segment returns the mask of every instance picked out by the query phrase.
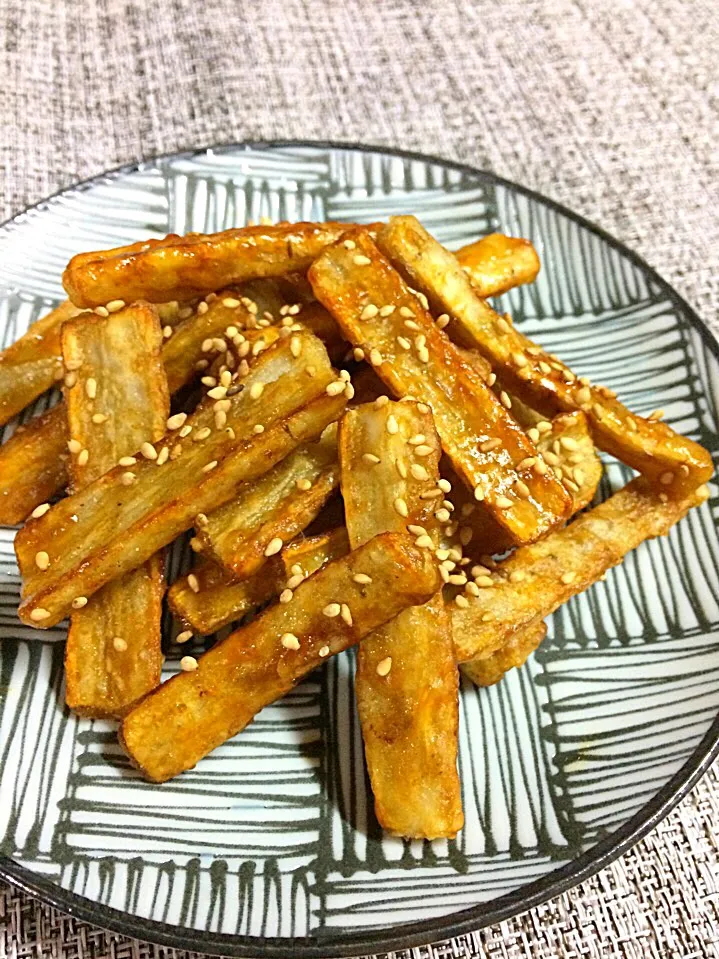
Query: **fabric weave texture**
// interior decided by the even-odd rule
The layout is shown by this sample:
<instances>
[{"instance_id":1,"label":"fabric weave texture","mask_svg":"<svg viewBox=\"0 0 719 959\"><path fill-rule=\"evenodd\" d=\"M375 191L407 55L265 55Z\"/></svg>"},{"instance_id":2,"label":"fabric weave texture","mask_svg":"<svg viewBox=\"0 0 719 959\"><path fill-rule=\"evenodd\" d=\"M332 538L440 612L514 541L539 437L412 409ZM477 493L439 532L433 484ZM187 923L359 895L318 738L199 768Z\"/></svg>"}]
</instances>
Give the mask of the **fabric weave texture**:
<instances>
[{"instance_id":1,"label":"fabric weave texture","mask_svg":"<svg viewBox=\"0 0 719 959\"><path fill-rule=\"evenodd\" d=\"M267 0L261 3L244 0L168 0L160 5L129 0L0 0L0 217L5 218L77 180L140 158L185 148L243 140L296 139L360 142L419 150L488 169L548 195L599 224L646 258L719 333L719 71L719 14L713 0L467 0ZM569 957L719 957L719 774L716 765L677 809L631 852L569 893L522 916L469 936L410 951L413 959L441 959L484 955L497 959ZM0 885L0 956L69 959L158 959L172 951L112 935L64 916L12 888Z\"/></svg>"}]
</instances>

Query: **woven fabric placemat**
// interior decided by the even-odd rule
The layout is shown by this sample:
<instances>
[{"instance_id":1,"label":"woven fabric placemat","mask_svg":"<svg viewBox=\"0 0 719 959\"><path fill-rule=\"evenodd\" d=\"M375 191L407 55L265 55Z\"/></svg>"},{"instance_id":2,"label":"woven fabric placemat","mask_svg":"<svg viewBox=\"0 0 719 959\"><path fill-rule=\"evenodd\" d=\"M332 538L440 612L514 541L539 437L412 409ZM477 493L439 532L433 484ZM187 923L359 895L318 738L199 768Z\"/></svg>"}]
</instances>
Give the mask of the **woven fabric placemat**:
<instances>
[{"instance_id":1,"label":"woven fabric placemat","mask_svg":"<svg viewBox=\"0 0 719 959\"><path fill-rule=\"evenodd\" d=\"M246 139L330 139L416 149L485 168L539 190L599 223L642 255L719 331L719 111L719 19L715 0L429 0L244 0L164 0L0 0L0 213L4 218L74 181L136 159L173 150ZM623 858L559 899L482 932L410 952L417 959L460 957L656 957L660 959L719 957L719 773L716 766L668 818ZM0 956L68 959L111 956L155 959L172 951L116 936L64 916L0 883Z\"/></svg>"}]
</instances>

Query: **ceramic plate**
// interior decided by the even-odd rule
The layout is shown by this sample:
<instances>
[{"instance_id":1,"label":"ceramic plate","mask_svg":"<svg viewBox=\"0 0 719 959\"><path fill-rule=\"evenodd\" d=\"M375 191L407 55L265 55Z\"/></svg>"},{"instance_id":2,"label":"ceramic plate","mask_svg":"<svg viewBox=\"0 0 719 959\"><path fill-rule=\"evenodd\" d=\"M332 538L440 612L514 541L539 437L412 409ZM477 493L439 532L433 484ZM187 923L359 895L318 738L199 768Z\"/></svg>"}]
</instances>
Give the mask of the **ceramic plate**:
<instances>
[{"instance_id":1,"label":"ceramic plate","mask_svg":"<svg viewBox=\"0 0 719 959\"><path fill-rule=\"evenodd\" d=\"M373 815L353 694L353 656L339 655L190 772L163 786L149 785L127 766L110 724L75 718L63 708L63 628L37 633L14 616L20 590L10 529L0 529L0 849L0 873L68 913L132 936L187 949L243 956L355 955L426 943L508 917L563 891L629 847L684 794L716 753L719 726L719 546L713 497L663 539L644 544L601 582L553 615L546 641L525 666L491 689L462 688L460 758L466 826L454 842L406 842L382 834ZM612 387L639 414L663 407L670 423L717 453L718 346L690 308L639 258L579 217L530 191L476 170L424 156L326 144L276 143L233 146L168 156L106 174L49 199L0 227L0 344L7 345L63 296L59 278L70 255L174 232L220 230L256 219L371 221L410 211L452 249L493 229L532 238L544 265L537 283L502 296L501 308L577 372ZM629 470L608 458L600 498L627 482ZM187 562L186 546L172 555L171 576ZM178 668L170 653L167 675Z\"/></svg>"}]
</instances>

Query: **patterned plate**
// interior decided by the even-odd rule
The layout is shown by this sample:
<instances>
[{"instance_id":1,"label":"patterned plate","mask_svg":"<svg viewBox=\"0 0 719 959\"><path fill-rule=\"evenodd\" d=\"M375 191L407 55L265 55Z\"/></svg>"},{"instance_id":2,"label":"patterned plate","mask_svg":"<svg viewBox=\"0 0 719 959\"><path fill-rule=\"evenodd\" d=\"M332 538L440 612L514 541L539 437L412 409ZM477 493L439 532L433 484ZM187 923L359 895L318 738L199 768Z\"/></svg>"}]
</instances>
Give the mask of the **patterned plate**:
<instances>
[{"instance_id":1,"label":"patterned plate","mask_svg":"<svg viewBox=\"0 0 719 959\"><path fill-rule=\"evenodd\" d=\"M419 944L500 920L558 893L607 863L634 842L686 792L717 751L719 696L719 551L715 495L663 539L645 544L602 582L558 611L550 621L548 638L525 667L491 689L462 688L460 758L466 826L455 842L405 842L382 834L373 815L353 695L353 656L336 657L284 700L264 710L250 728L169 785L149 785L127 766L109 723L78 719L63 708L62 627L42 633L20 625L15 615L19 589L10 529L0 529L0 853L0 873L73 915L127 934L182 948L240 956L322 956L367 953ZM661 406L672 424L717 453L718 346L690 308L642 261L590 224L546 199L485 173L428 157L361 148L289 143L236 146L166 157L104 175L51 198L0 227L0 343L5 346L63 296L59 277L71 254L171 232L214 231L261 218L368 221L411 210L450 248L494 229L532 238L544 267L537 283L501 298L523 329L568 361L574 370L612 387L640 414ZM607 458L601 498L627 481L629 470ZM188 561L186 547L172 555L172 576ZM170 654L167 675L178 668Z\"/></svg>"}]
</instances>

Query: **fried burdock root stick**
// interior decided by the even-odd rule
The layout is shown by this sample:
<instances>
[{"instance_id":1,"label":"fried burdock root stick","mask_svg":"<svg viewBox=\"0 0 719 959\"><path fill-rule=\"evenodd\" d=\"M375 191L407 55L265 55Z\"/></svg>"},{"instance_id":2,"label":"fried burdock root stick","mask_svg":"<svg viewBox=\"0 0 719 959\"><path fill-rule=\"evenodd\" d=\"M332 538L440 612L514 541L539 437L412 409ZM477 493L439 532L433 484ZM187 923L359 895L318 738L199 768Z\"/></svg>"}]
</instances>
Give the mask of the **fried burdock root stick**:
<instances>
[{"instance_id":1,"label":"fried burdock root stick","mask_svg":"<svg viewBox=\"0 0 719 959\"><path fill-rule=\"evenodd\" d=\"M227 571L200 555L192 572L176 581L168 591L168 602L173 612L189 630L200 635L208 635L228 624L236 621L286 589L293 589L301 581L328 563L345 555L349 550L346 529L339 528L328 533L294 540L277 556L252 577L239 582L231 578Z\"/></svg>"},{"instance_id":2,"label":"fried burdock root stick","mask_svg":"<svg viewBox=\"0 0 719 959\"><path fill-rule=\"evenodd\" d=\"M316 296L334 316L347 338L367 356L377 373L398 397L413 396L431 407L442 444L455 469L498 524L506 530L514 542L532 542L568 517L571 506L569 495L538 459L535 447L474 368L446 336L421 303L364 231L354 231L350 237L326 249L308 272Z\"/></svg>"},{"instance_id":3,"label":"fried burdock root stick","mask_svg":"<svg viewBox=\"0 0 719 959\"><path fill-rule=\"evenodd\" d=\"M229 503L196 521L196 536L204 554L225 568L235 579L242 580L251 576L314 520L339 482L339 467L337 459L337 427L332 423L319 440L299 448L279 463L263 477L241 489L238 496Z\"/></svg>"},{"instance_id":4,"label":"fried burdock root stick","mask_svg":"<svg viewBox=\"0 0 719 959\"><path fill-rule=\"evenodd\" d=\"M93 315L66 322L61 330L64 367L77 372L73 385L65 390L69 431L76 445L69 464L73 487L80 490L114 466L120 457L133 454L144 441L155 441L164 434L169 410L169 395L161 355L162 333L156 310L145 304L137 304L103 318ZM66 701L69 707L84 717L120 718L132 704L159 684L162 664L161 637L162 600L165 588L163 555L159 552L142 565L101 588L84 604L74 603L65 651Z\"/></svg>"},{"instance_id":5,"label":"fried burdock root stick","mask_svg":"<svg viewBox=\"0 0 719 959\"><path fill-rule=\"evenodd\" d=\"M79 254L72 258L63 275L63 284L71 301L80 307L95 307L110 304L118 300L128 302L140 299L156 302L187 299L204 295L235 284L262 277L276 277L306 270L323 248L340 237L348 226L336 223L284 223L279 225L243 227L214 234L169 235L161 240L150 240L110 250Z\"/></svg>"},{"instance_id":6,"label":"fried burdock root stick","mask_svg":"<svg viewBox=\"0 0 719 959\"><path fill-rule=\"evenodd\" d=\"M583 592L645 540L666 534L692 507L704 501L710 495L706 486L701 487L682 500L674 500L654 490L645 478L639 476L603 503L584 513L563 529L555 531L540 542L519 548L493 571L486 571L475 578L478 596L456 596L453 614L454 638L458 661L463 662L488 655L505 646L519 632L543 620L574 595Z\"/></svg>"},{"instance_id":7,"label":"fried burdock root stick","mask_svg":"<svg viewBox=\"0 0 719 959\"><path fill-rule=\"evenodd\" d=\"M308 673L327 658L351 646L409 606L425 603L438 588L439 578L431 551L416 546L407 534L384 534L321 570L297 586L291 602L275 604L251 624L230 635L198 660L182 660L185 671L160 687L126 716L121 729L121 742L133 763L152 781L163 782L194 766L201 758L244 728L263 707L285 695Z\"/></svg>"},{"instance_id":8,"label":"fried burdock root stick","mask_svg":"<svg viewBox=\"0 0 719 959\"><path fill-rule=\"evenodd\" d=\"M454 837L463 824L460 785L457 771L458 675L452 640L451 618L440 589L425 605L411 607L367 637L359 649L355 687L368 768L378 820L385 830L408 837L425 838ZM416 402L371 403L346 412L340 427L341 484L350 543L355 549L380 532L409 530L425 548L437 549L436 497L422 498L437 491L440 444L430 411L421 412Z\"/></svg>"},{"instance_id":9,"label":"fried burdock root stick","mask_svg":"<svg viewBox=\"0 0 719 959\"><path fill-rule=\"evenodd\" d=\"M586 378L578 379L567 366L535 344L514 327L507 316L499 316L475 291L469 278L455 257L434 240L414 216L394 217L377 236L377 244L414 286L426 296L434 309L450 316L448 332L460 342L483 353L504 388L549 418L559 412L584 411L588 418L596 445L646 476L656 486L679 500L710 479L713 472L711 457L699 444L678 434L663 422L631 413L610 390L590 384Z\"/></svg>"},{"instance_id":10,"label":"fried burdock root stick","mask_svg":"<svg viewBox=\"0 0 719 959\"><path fill-rule=\"evenodd\" d=\"M477 657L460 665L460 672L477 685L483 687L494 685L502 680L511 669L521 667L547 636L547 627L543 621L529 626L514 636L506 645L485 657Z\"/></svg>"},{"instance_id":11,"label":"fried burdock root stick","mask_svg":"<svg viewBox=\"0 0 719 959\"><path fill-rule=\"evenodd\" d=\"M461 248L454 255L471 280L478 294L486 298L500 295L518 286L532 283L536 278L540 269L540 261L537 252L531 242L525 239L511 237L497 233L493 233Z\"/></svg>"},{"instance_id":12,"label":"fried burdock root stick","mask_svg":"<svg viewBox=\"0 0 719 959\"><path fill-rule=\"evenodd\" d=\"M32 323L24 335L0 353L0 427L6 423L43 393L62 379L63 373L60 339L61 328L64 322L82 312L71 303L66 301L54 309L46 316Z\"/></svg>"},{"instance_id":13,"label":"fried burdock root stick","mask_svg":"<svg viewBox=\"0 0 719 959\"><path fill-rule=\"evenodd\" d=\"M234 381L229 388L215 388L193 415L184 421L184 414L171 423L167 434L155 444L143 444L133 465L120 464L82 490L55 505L41 517L28 523L16 537L15 548L24 582L23 600L19 612L22 621L42 627L52 626L70 611L77 596L89 597L102 586L142 563L192 525L198 512L207 513L231 500L242 483L259 477L299 445L320 434L325 427L340 416L347 400L343 394L327 395L326 388L337 378L321 342L310 333L300 333L300 355L295 356L287 341L279 341L261 354L242 382ZM49 554L49 569L38 570L34 558L39 549ZM216 402L222 403L226 418L219 429L216 421Z\"/></svg>"}]
</instances>

